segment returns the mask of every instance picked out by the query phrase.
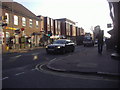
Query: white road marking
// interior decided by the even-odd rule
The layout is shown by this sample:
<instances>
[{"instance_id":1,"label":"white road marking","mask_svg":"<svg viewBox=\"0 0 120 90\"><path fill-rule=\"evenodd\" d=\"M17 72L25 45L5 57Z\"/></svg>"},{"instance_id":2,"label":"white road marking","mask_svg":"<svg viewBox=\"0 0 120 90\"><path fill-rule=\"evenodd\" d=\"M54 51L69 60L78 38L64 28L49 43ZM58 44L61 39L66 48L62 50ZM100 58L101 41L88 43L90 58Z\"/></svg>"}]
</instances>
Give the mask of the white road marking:
<instances>
[{"instance_id":1,"label":"white road marking","mask_svg":"<svg viewBox=\"0 0 120 90\"><path fill-rule=\"evenodd\" d=\"M15 74L15 76L17 76L25 73L26 72L23 72Z\"/></svg>"},{"instance_id":2,"label":"white road marking","mask_svg":"<svg viewBox=\"0 0 120 90\"><path fill-rule=\"evenodd\" d=\"M44 70L42 68L42 66L46 64L42 64L41 66L40 64L40 70Z\"/></svg>"},{"instance_id":3,"label":"white road marking","mask_svg":"<svg viewBox=\"0 0 120 90\"><path fill-rule=\"evenodd\" d=\"M8 77L4 77L4 78L1 79L3 80L8 79Z\"/></svg>"},{"instance_id":4,"label":"white road marking","mask_svg":"<svg viewBox=\"0 0 120 90\"><path fill-rule=\"evenodd\" d=\"M42 66L45 65L47 63L41 64L42 65L38 64L38 65L36 65L36 69L39 71L38 66L39 66L40 70L44 70L44 69L42 69ZM55 58L49 61L51 62L57 59ZM39 65L40 65L40 66Z\"/></svg>"},{"instance_id":5,"label":"white road marking","mask_svg":"<svg viewBox=\"0 0 120 90\"><path fill-rule=\"evenodd\" d=\"M51 60L50 60L49 64L56 60L56 58L55 58ZM58 58L57 60L59 60Z\"/></svg>"},{"instance_id":6,"label":"white road marking","mask_svg":"<svg viewBox=\"0 0 120 90\"><path fill-rule=\"evenodd\" d=\"M56 60L56 58L55 58L51 60L49 61L51 62Z\"/></svg>"},{"instance_id":7,"label":"white road marking","mask_svg":"<svg viewBox=\"0 0 120 90\"><path fill-rule=\"evenodd\" d=\"M23 55L16 55L18 56L10 57L11 59L15 59L21 57Z\"/></svg>"},{"instance_id":8,"label":"white road marking","mask_svg":"<svg viewBox=\"0 0 120 90\"><path fill-rule=\"evenodd\" d=\"M38 68L39 64L37 64L35 68L36 70L40 70Z\"/></svg>"},{"instance_id":9,"label":"white road marking","mask_svg":"<svg viewBox=\"0 0 120 90\"><path fill-rule=\"evenodd\" d=\"M36 54L33 58L33 60L37 60L38 58L38 56Z\"/></svg>"},{"instance_id":10,"label":"white road marking","mask_svg":"<svg viewBox=\"0 0 120 90\"><path fill-rule=\"evenodd\" d=\"M31 69L31 71L37 70L35 69Z\"/></svg>"},{"instance_id":11,"label":"white road marking","mask_svg":"<svg viewBox=\"0 0 120 90\"><path fill-rule=\"evenodd\" d=\"M17 55L19 56L14 56L17 58L23 56L21 55Z\"/></svg>"}]
</instances>

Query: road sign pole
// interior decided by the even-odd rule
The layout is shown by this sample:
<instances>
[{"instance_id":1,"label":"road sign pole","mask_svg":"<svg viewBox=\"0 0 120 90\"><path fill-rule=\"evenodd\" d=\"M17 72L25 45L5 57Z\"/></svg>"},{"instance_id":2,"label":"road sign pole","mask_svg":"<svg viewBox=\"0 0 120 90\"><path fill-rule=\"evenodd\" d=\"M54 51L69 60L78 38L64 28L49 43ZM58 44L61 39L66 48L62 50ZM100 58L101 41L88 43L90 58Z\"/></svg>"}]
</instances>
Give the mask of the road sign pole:
<instances>
[{"instance_id":1,"label":"road sign pole","mask_svg":"<svg viewBox=\"0 0 120 90\"><path fill-rule=\"evenodd\" d=\"M6 31L5 27L7 26L3 26L4 37L3 42L3 52L7 52L7 46L6 43L7 45L6 40L7 42L6 37Z\"/></svg>"}]
</instances>

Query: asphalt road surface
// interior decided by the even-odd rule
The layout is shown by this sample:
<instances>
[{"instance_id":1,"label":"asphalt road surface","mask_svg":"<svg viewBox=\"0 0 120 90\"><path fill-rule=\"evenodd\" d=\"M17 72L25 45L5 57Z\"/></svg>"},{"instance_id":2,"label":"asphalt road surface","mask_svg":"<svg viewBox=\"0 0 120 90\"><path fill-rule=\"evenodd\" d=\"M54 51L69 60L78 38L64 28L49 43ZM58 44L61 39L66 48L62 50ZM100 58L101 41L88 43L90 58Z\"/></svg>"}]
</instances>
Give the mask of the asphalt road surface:
<instances>
[{"instance_id":1,"label":"asphalt road surface","mask_svg":"<svg viewBox=\"0 0 120 90\"><path fill-rule=\"evenodd\" d=\"M89 47L77 46L75 52L73 53L68 53L63 55L55 54L57 55L52 55L46 54L46 52L44 48L41 48L36 50L30 51L26 53L21 53L7 54L3 55L2 62L3 71L2 72L2 79L1 77L2 83L2 88L115 88L119 86L119 81L115 79L104 78L99 76L93 76L77 74L72 73L68 73L58 72L52 71L46 68L45 64L52 60L57 59L68 57L75 54L79 52L81 52L88 48ZM91 49L96 47L90 47ZM38 68L39 65L39 70Z\"/></svg>"}]
</instances>

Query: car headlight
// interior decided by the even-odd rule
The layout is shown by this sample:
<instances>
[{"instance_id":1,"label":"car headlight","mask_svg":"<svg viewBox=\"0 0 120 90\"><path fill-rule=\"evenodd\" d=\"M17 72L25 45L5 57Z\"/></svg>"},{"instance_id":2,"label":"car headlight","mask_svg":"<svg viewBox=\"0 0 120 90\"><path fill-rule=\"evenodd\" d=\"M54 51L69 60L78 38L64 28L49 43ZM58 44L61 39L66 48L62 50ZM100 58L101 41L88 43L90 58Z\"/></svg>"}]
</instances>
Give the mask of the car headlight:
<instances>
[{"instance_id":1,"label":"car headlight","mask_svg":"<svg viewBox=\"0 0 120 90\"><path fill-rule=\"evenodd\" d=\"M48 48L48 46L45 47Z\"/></svg>"},{"instance_id":2,"label":"car headlight","mask_svg":"<svg viewBox=\"0 0 120 90\"><path fill-rule=\"evenodd\" d=\"M61 48L59 45L57 48Z\"/></svg>"}]
</instances>

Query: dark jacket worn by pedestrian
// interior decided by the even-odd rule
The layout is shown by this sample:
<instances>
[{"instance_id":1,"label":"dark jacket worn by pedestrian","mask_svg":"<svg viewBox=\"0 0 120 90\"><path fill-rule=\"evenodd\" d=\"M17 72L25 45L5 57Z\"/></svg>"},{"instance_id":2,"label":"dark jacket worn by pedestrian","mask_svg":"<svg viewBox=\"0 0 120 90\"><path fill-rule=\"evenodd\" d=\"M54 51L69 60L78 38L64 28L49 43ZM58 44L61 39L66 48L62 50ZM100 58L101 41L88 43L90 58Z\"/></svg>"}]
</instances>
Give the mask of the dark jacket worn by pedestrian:
<instances>
[{"instance_id":1,"label":"dark jacket worn by pedestrian","mask_svg":"<svg viewBox=\"0 0 120 90\"><path fill-rule=\"evenodd\" d=\"M103 32L101 30L97 36L98 40L98 44L103 44Z\"/></svg>"}]
</instances>

